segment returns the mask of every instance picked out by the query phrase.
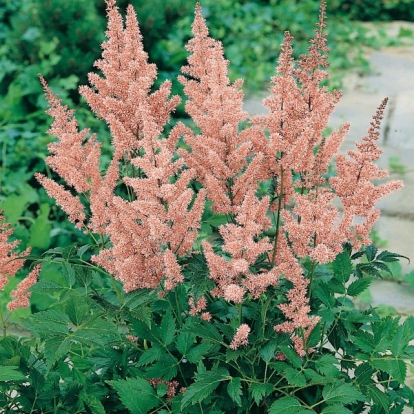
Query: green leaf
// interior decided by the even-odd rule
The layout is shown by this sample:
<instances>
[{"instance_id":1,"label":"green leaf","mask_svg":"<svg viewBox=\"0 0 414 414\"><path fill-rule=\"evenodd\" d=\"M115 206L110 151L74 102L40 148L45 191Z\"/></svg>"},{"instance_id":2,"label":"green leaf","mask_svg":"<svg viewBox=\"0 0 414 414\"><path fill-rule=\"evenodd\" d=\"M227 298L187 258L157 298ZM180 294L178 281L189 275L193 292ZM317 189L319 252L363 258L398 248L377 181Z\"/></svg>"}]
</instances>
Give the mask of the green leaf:
<instances>
[{"instance_id":1,"label":"green leaf","mask_svg":"<svg viewBox=\"0 0 414 414\"><path fill-rule=\"evenodd\" d=\"M331 406L325 407L321 413L322 414L352 414L352 412L348 409L344 407L341 405L333 405Z\"/></svg>"},{"instance_id":2,"label":"green leaf","mask_svg":"<svg viewBox=\"0 0 414 414\"><path fill-rule=\"evenodd\" d=\"M120 339L117 327L113 323L108 320L100 319L90 319L83 323L72 335L73 339L87 345L105 346Z\"/></svg>"},{"instance_id":3,"label":"green leaf","mask_svg":"<svg viewBox=\"0 0 414 414\"><path fill-rule=\"evenodd\" d=\"M315 367L317 371L326 376L335 378L339 376L340 372L338 366L338 360L332 355L331 355L326 354L321 357L315 361Z\"/></svg>"},{"instance_id":4,"label":"green leaf","mask_svg":"<svg viewBox=\"0 0 414 414\"><path fill-rule=\"evenodd\" d=\"M269 395L273 392L274 387L273 384L269 383L250 383L249 386L249 390L253 398L257 405L258 405L262 402L263 398Z\"/></svg>"},{"instance_id":5,"label":"green leaf","mask_svg":"<svg viewBox=\"0 0 414 414\"><path fill-rule=\"evenodd\" d=\"M360 390L361 386L368 386L374 383L373 380L373 375L375 371L372 368L367 362L364 362L356 367L355 372L355 382L357 386Z\"/></svg>"},{"instance_id":6,"label":"green leaf","mask_svg":"<svg viewBox=\"0 0 414 414\"><path fill-rule=\"evenodd\" d=\"M209 323L204 323L196 326L192 332L203 339L207 339L222 344L223 340L222 336L218 330L213 324Z\"/></svg>"},{"instance_id":7,"label":"green leaf","mask_svg":"<svg viewBox=\"0 0 414 414\"><path fill-rule=\"evenodd\" d=\"M347 292L349 296L356 296L365 291L371 284L374 279L373 277L365 277L352 282L348 287L348 288Z\"/></svg>"},{"instance_id":8,"label":"green leaf","mask_svg":"<svg viewBox=\"0 0 414 414\"><path fill-rule=\"evenodd\" d=\"M176 357L172 355L164 353L156 363L148 368L146 374L146 378L161 378L168 381L175 377L177 375L178 367L178 361Z\"/></svg>"},{"instance_id":9,"label":"green leaf","mask_svg":"<svg viewBox=\"0 0 414 414\"><path fill-rule=\"evenodd\" d=\"M81 398L85 405L88 407L92 414L106 414L105 409L101 402L100 401L96 396L92 394L88 394L87 392L83 391L82 391L80 395Z\"/></svg>"},{"instance_id":10,"label":"green leaf","mask_svg":"<svg viewBox=\"0 0 414 414\"><path fill-rule=\"evenodd\" d=\"M198 345L187 352L186 357L187 360L192 363L197 363L203 359L206 354L211 350L212 346L212 344L207 343L203 343L199 345Z\"/></svg>"},{"instance_id":11,"label":"green leaf","mask_svg":"<svg viewBox=\"0 0 414 414\"><path fill-rule=\"evenodd\" d=\"M374 359L368 362L373 368L378 369L387 373L391 376L396 380L403 384L405 381L407 371L407 367L405 362L401 359L396 359L391 356L386 356Z\"/></svg>"},{"instance_id":12,"label":"green leaf","mask_svg":"<svg viewBox=\"0 0 414 414\"><path fill-rule=\"evenodd\" d=\"M375 404L382 407L386 413L389 412L389 408L391 404L390 400L388 395L379 389L376 384L374 384L366 388L366 394L372 399Z\"/></svg>"},{"instance_id":13,"label":"green leaf","mask_svg":"<svg viewBox=\"0 0 414 414\"><path fill-rule=\"evenodd\" d=\"M352 385L348 383L343 383L338 386L338 383L328 384L330 385L325 386L322 392L323 397L326 403L331 405L339 404L343 404L343 405L355 403L357 401L364 401L365 399L363 395Z\"/></svg>"},{"instance_id":14,"label":"green leaf","mask_svg":"<svg viewBox=\"0 0 414 414\"><path fill-rule=\"evenodd\" d=\"M376 246L372 244L372 245L366 247L365 253L367 258L370 262L374 260L376 255L378 251L377 247Z\"/></svg>"},{"instance_id":15,"label":"green leaf","mask_svg":"<svg viewBox=\"0 0 414 414\"><path fill-rule=\"evenodd\" d=\"M269 414L307 414L314 413L314 411L311 411L302 406L299 400L293 397L282 397L273 403L269 410Z\"/></svg>"},{"instance_id":16,"label":"green leaf","mask_svg":"<svg viewBox=\"0 0 414 414\"><path fill-rule=\"evenodd\" d=\"M274 358L277 345L277 342L273 341L272 341L270 342L269 342L261 349L259 353L264 362L268 363L269 362Z\"/></svg>"},{"instance_id":17,"label":"green leaf","mask_svg":"<svg viewBox=\"0 0 414 414\"><path fill-rule=\"evenodd\" d=\"M87 301L83 298L79 296L72 295L63 303L63 307L71 322L76 326L80 326L82 322L86 316L89 312L89 307Z\"/></svg>"},{"instance_id":18,"label":"green leaf","mask_svg":"<svg viewBox=\"0 0 414 414\"><path fill-rule=\"evenodd\" d=\"M163 349L160 345L156 344L155 344L150 348L145 350L140 357L138 361L138 366L144 366L152 363L160 359L163 354L165 353L165 349Z\"/></svg>"},{"instance_id":19,"label":"green leaf","mask_svg":"<svg viewBox=\"0 0 414 414\"><path fill-rule=\"evenodd\" d=\"M399 260L399 258L403 258L408 260L409 264L410 263L410 259L408 257L395 253L390 252L386 250L384 251L383 251L375 258L378 260L380 260L384 262L394 262Z\"/></svg>"},{"instance_id":20,"label":"green leaf","mask_svg":"<svg viewBox=\"0 0 414 414\"><path fill-rule=\"evenodd\" d=\"M285 370L284 374L289 384L301 387L306 385L306 378L303 372L300 371L290 367L289 367Z\"/></svg>"},{"instance_id":21,"label":"green leaf","mask_svg":"<svg viewBox=\"0 0 414 414\"><path fill-rule=\"evenodd\" d=\"M356 345L363 351L369 353L373 351L375 347L375 343L374 336L369 333L365 331L360 330L355 333L355 334L352 339L355 344Z\"/></svg>"},{"instance_id":22,"label":"green leaf","mask_svg":"<svg viewBox=\"0 0 414 414\"><path fill-rule=\"evenodd\" d=\"M175 320L174 319L170 310L168 310L164 316L163 316L160 327L160 332L159 336L163 344L166 346L170 345L173 342L176 330Z\"/></svg>"},{"instance_id":23,"label":"green leaf","mask_svg":"<svg viewBox=\"0 0 414 414\"><path fill-rule=\"evenodd\" d=\"M182 410L188 406L193 405L206 399L219 385L221 381L225 381L231 378L227 369L221 367L210 371L202 372L196 374L196 378L195 382L188 387L185 392L181 404L181 408Z\"/></svg>"},{"instance_id":24,"label":"green leaf","mask_svg":"<svg viewBox=\"0 0 414 414\"><path fill-rule=\"evenodd\" d=\"M132 414L147 414L148 411L159 405L161 402L152 386L145 380L141 378L129 378L125 380L107 381L117 392L126 408L132 412Z\"/></svg>"},{"instance_id":25,"label":"green leaf","mask_svg":"<svg viewBox=\"0 0 414 414\"><path fill-rule=\"evenodd\" d=\"M281 344L280 349L282 353L283 351L283 353L289 362L296 368L301 368L303 362L299 355L293 350L287 346Z\"/></svg>"},{"instance_id":26,"label":"green leaf","mask_svg":"<svg viewBox=\"0 0 414 414\"><path fill-rule=\"evenodd\" d=\"M326 307L331 308L333 307L335 303L335 299L333 295L333 294L329 288L328 284L320 280L315 289L314 294Z\"/></svg>"},{"instance_id":27,"label":"green leaf","mask_svg":"<svg viewBox=\"0 0 414 414\"><path fill-rule=\"evenodd\" d=\"M50 280L40 280L32 286L28 289L32 292L34 292L44 294L49 294L60 293L67 289L66 287L60 284Z\"/></svg>"},{"instance_id":28,"label":"green leaf","mask_svg":"<svg viewBox=\"0 0 414 414\"><path fill-rule=\"evenodd\" d=\"M0 369L0 381L2 382L15 381L27 381L27 380L26 376L21 373L22 372L17 371L18 367L12 366L1 366Z\"/></svg>"},{"instance_id":29,"label":"green leaf","mask_svg":"<svg viewBox=\"0 0 414 414\"><path fill-rule=\"evenodd\" d=\"M351 259L347 252L343 252L336 257L333 263L333 269L335 278L341 283L343 284L347 282L353 270Z\"/></svg>"},{"instance_id":30,"label":"green leaf","mask_svg":"<svg viewBox=\"0 0 414 414\"><path fill-rule=\"evenodd\" d=\"M63 262L62 265L62 273L68 286L68 287L72 287L75 283L76 279L75 272L74 268L67 262Z\"/></svg>"},{"instance_id":31,"label":"green leaf","mask_svg":"<svg viewBox=\"0 0 414 414\"><path fill-rule=\"evenodd\" d=\"M64 334L68 334L68 326L69 320L68 316L64 313L60 311L54 310L49 310L45 311L41 311L27 318L22 321L24 326L31 331L36 334L42 337L48 337L49 335Z\"/></svg>"},{"instance_id":32,"label":"green leaf","mask_svg":"<svg viewBox=\"0 0 414 414\"><path fill-rule=\"evenodd\" d=\"M49 369L51 369L54 363L69 352L71 345L71 338L65 335L59 334L54 336L49 336L49 338L45 340L44 347L44 351L46 359L47 367Z\"/></svg>"},{"instance_id":33,"label":"green leaf","mask_svg":"<svg viewBox=\"0 0 414 414\"><path fill-rule=\"evenodd\" d=\"M85 245L84 245L79 248L78 249L76 253L77 254L79 258L83 258L82 257L86 251L90 249L92 246L88 244L87 244Z\"/></svg>"},{"instance_id":34,"label":"green leaf","mask_svg":"<svg viewBox=\"0 0 414 414\"><path fill-rule=\"evenodd\" d=\"M241 398L242 392L241 386L241 382L240 378L236 377L233 377L228 384L227 388L227 392L230 397L238 406L242 406Z\"/></svg>"},{"instance_id":35,"label":"green leaf","mask_svg":"<svg viewBox=\"0 0 414 414\"><path fill-rule=\"evenodd\" d=\"M414 339L413 336L413 331L411 321L407 319L403 324L398 327L396 332L393 338L390 349L394 356L401 356L405 349L409 344L410 340Z\"/></svg>"},{"instance_id":36,"label":"green leaf","mask_svg":"<svg viewBox=\"0 0 414 414\"><path fill-rule=\"evenodd\" d=\"M177 350L182 354L180 355L186 356L187 352L191 349L194 343L196 337L197 336L189 332L183 332L178 335L178 336L176 340L176 346Z\"/></svg>"}]
</instances>

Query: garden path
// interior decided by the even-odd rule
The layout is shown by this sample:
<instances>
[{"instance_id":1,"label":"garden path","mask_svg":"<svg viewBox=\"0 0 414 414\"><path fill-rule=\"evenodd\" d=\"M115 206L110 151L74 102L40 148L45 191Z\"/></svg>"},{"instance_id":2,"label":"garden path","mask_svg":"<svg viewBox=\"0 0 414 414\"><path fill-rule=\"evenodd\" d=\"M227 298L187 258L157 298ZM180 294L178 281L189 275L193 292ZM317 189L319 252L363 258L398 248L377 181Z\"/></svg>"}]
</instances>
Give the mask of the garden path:
<instances>
[{"instance_id":1,"label":"garden path","mask_svg":"<svg viewBox=\"0 0 414 414\"><path fill-rule=\"evenodd\" d=\"M354 142L366 135L370 120L384 97L388 97L389 101L382 126L382 132L379 144L383 151L383 156L378 165L389 169L391 163L395 166L390 177L404 180L404 188L388 196L377 204L383 212L376 226L378 237L387 241L383 249L401 254L410 258L410 263L404 260L401 263L403 273L414 272L414 40L411 44L389 47L369 52L369 56L372 72L362 77L356 75L345 77L343 96L331 118L330 126L336 128L344 122L351 121L351 128L341 148L341 153L354 148ZM371 304L376 305L390 305L405 314L414 314L414 289L406 284L387 281L377 281L371 287ZM246 100L245 108L251 115L267 112L262 103L264 93ZM389 26L390 31L398 29L398 21Z\"/></svg>"}]
</instances>

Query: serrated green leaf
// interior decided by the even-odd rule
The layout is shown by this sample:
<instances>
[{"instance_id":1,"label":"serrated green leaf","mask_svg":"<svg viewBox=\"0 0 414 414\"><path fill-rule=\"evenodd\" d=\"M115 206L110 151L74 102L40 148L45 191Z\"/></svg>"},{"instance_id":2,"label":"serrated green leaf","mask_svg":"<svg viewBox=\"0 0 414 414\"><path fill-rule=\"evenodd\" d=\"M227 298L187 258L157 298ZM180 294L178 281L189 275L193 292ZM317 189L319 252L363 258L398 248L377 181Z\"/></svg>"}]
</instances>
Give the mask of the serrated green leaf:
<instances>
[{"instance_id":1,"label":"serrated green leaf","mask_svg":"<svg viewBox=\"0 0 414 414\"><path fill-rule=\"evenodd\" d=\"M329 377L323 376L312 369L305 369L304 372L305 376L307 380L307 384L310 385L327 384L332 382L336 380L334 377Z\"/></svg>"},{"instance_id":2,"label":"serrated green leaf","mask_svg":"<svg viewBox=\"0 0 414 414\"><path fill-rule=\"evenodd\" d=\"M334 275L335 279L339 281L341 284L345 284L348 280L353 270L351 259L347 252L343 252L336 257L333 263L333 267Z\"/></svg>"},{"instance_id":3,"label":"serrated green leaf","mask_svg":"<svg viewBox=\"0 0 414 414\"><path fill-rule=\"evenodd\" d=\"M270 341L272 342L268 342L259 352L260 355L264 362L269 362L274 358L277 345L278 344L274 341Z\"/></svg>"},{"instance_id":4,"label":"serrated green leaf","mask_svg":"<svg viewBox=\"0 0 414 414\"><path fill-rule=\"evenodd\" d=\"M212 371L208 371L196 374L196 381L192 384L185 390L181 404L181 408L182 410L187 407L195 404L204 400L219 386L220 382L228 380L231 378L227 369L221 367Z\"/></svg>"},{"instance_id":5,"label":"serrated green leaf","mask_svg":"<svg viewBox=\"0 0 414 414\"><path fill-rule=\"evenodd\" d=\"M138 361L138 366L144 366L152 363L160 359L163 354L165 353L165 349L164 349L160 346L158 344L154 344L151 348L145 350L140 357Z\"/></svg>"},{"instance_id":6,"label":"serrated green leaf","mask_svg":"<svg viewBox=\"0 0 414 414\"><path fill-rule=\"evenodd\" d=\"M197 336L189 332L183 332L178 335L178 336L176 340L176 346L177 350L182 354L180 355L186 356L187 353L192 347Z\"/></svg>"},{"instance_id":7,"label":"serrated green leaf","mask_svg":"<svg viewBox=\"0 0 414 414\"><path fill-rule=\"evenodd\" d=\"M323 397L326 403L330 405L343 404L343 405L355 403L357 401L364 401L364 397L357 388L352 385L348 383L343 383L339 385L336 383L325 386L322 392Z\"/></svg>"},{"instance_id":8,"label":"serrated green leaf","mask_svg":"<svg viewBox=\"0 0 414 414\"><path fill-rule=\"evenodd\" d=\"M352 414L352 412L348 409L344 407L341 405L333 405L331 406L326 407L322 410L321 414Z\"/></svg>"},{"instance_id":9,"label":"serrated green leaf","mask_svg":"<svg viewBox=\"0 0 414 414\"><path fill-rule=\"evenodd\" d=\"M69 320L68 316L64 313L60 311L54 310L48 310L46 311L41 311L26 318L22 322L25 327L34 333L42 337L48 337L49 335L64 334L68 334L68 326Z\"/></svg>"},{"instance_id":10,"label":"serrated green leaf","mask_svg":"<svg viewBox=\"0 0 414 414\"><path fill-rule=\"evenodd\" d=\"M399 260L399 258L403 258L408 260L409 264L410 263L410 259L408 257L395 253L390 252L386 250L384 251L383 251L375 258L378 260L380 260L384 262L394 262Z\"/></svg>"},{"instance_id":11,"label":"serrated green leaf","mask_svg":"<svg viewBox=\"0 0 414 414\"><path fill-rule=\"evenodd\" d=\"M147 378L161 378L167 381L173 379L177 375L178 367L179 362L175 356L168 354L164 353L155 364L147 368L146 375Z\"/></svg>"},{"instance_id":12,"label":"serrated green leaf","mask_svg":"<svg viewBox=\"0 0 414 414\"><path fill-rule=\"evenodd\" d=\"M63 308L68 316L70 320L75 326L79 326L89 312L89 308L88 303L81 297L72 295L67 298L63 304Z\"/></svg>"},{"instance_id":13,"label":"serrated green leaf","mask_svg":"<svg viewBox=\"0 0 414 414\"><path fill-rule=\"evenodd\" d=\"M360 330L355 333L352 339L355 344L356 345L363 351L369 353L370 353L374 350L375 346L375 342L374 337L373 335L365 331Z\"/></svg>"},{"instance_id":14,"label":"serrated green leaf","mask_svg":"<svg viewBox=\"0 0 414 414\"><path fill-rule=\"evenodd\" d=\"M75 271L73 267L67 262L63 262L62 265L62 273L64 277L68 287L72 287L75 283L76 279Z\"/></svg>"},{"instance_id":15,"label":"serrated green leaf","mask_svg":"<svg viewBox=\"0 0 414 414\"><path fill-rule=\"evenodd\" d=\"M39 281L30 287L29 291L32 292L40 293L45 294L49 294L60 293L67 289L67 288L60 284L50 280L39 280Z\"/></svg>"},{"instance_id":16,"label":"serrated green leaf","mask_svg":"<svg viewBox=\"0 0 414 414\"><path fill-rule=\"evenodd\" d=\"M149 410L153 409L161 403L153 387L145 380L141 378L130 378L125 380L107 381L117 392L126 408L131 411L132 414L147 414Z\"/></svg>"},{"instance_id":17,"label":"serrated green leaf","mask_svg":"<svg viewBox=\"0 0 414 414\"><path fill-rule=\"evenodd\" d=\"M362 386L367 386L374 383L373 378L374 371L367 362L364 362L356 367L355 372L355 382L359 389Z\"/></svg>"},{"instance_id":18,"label":"serrated green leaf","mask_svg":"<svg viewBox=\"0 0 414 414\"><path fill-rule=\"evenodd\" d=\"M153 313L151 308L147 306L140 306L139 308L131 309L127 310L126 313L128 315L133 315L133 317L143 322L148 326L146 327L151 327L151 322Z\"/></svg>"},{"instance_id":19,"label":"serrated green leaf","mask_svg":"<svg viewBox=\"0 0 414 414\"><path fill-rule=\"evenodd\" d=\"M330 355L326 354L321 357L315 361L315 367L318 372L326 376L335 378L339 376L338 361L333 355Z\"/></svg>"},{"instance_id":20,"label":"serrated green leaf","mask_svg":"<svg viewBox=\"0 0 414 414\"><path fill-rule=\"evenodd\" d=\"M222 336L218 330L213 324L209 323L208 324L204 323L196 326L191 332L195 334L203 339L208 339L208 340L222 344L223 340Z\"/></svg>"},{"instance_id":21,"label":"serrated green leaf","mask_svg":"<svg viewBox=\"0 0 414 414\"><path fill-rule=\"evenodd\" d=\"M283 345L282 344L279 348L283 353L288 361L296 368L301 368L303 362L299 355L293 350L287 346Z\"/></svg>"},{"instance_id":22,"label":"serrated green leaf","mask_svg":"<svg viewBox=\"0 0 414 414\"><path fill-rule=\"evenodd\" d=\"M130 309L134 309L138 307L142 307L144 305L148 305L153 299L151 296L151 291L148 289L140 289L127 293L123 292L124 298L124 305Z\"/></svg>"},{"instance_id":23,"label":"serrated green leaf","mask_svg":"<svg viewBox=\"0 0 414 414\"><path fill-rule=\"evenodd\" d=\"M369 261L370 261L374 260L376 255L378 251L377 247L375 245L371 244L371 245L366 247L365 252L366 256L368 260Z\"/></svg>"},{"instance_id":24,"label":"serrated green leaf","mask_svg":"<svg viewBox=\"0 0 414 414\"><path fill-rule=\"evenodd\" d=\"M163 344L166 346L170 345L173 342L176 331L176 326L175 321L170 310L168 310L164 316L162 318L159 336Z\"/></svg>"},{"instance_id":25,"label":"serrated green leaf","mask_svg":"<svg viewBox=\"0 0 414 414\"><path fill-rule=\"evenodd\" d=\"M2 365L1 367L0 365L0 382L17 381L27 381L27 380L26 376L21 373L16 366L6 366Z\"/></svg>"},{"instance_id":26,"label":"serrated green leaf","mask_svg":"<svg viewBox=\"0 0 414 414\"><path fill-rule=\"evenodd\" d=\"M263 398L269 395L273 392L274 386L270 383L250 383L249 386L249 391L257 405L258 405L262 402Z\"/></svg>"},{"instance_id":27,"label":"serrated green leaf","mask_svg":"<svg viewBox=\"0 0 414 414\"><path fill-rule=\"evenodd\" d=\"M289 384L301 387L306 385L306 378L303 372L300 371L290 367L288 367L285 371L284 373L285 377Z\"/></svg>"},{"instance_id":28,"label":"serrated green leaf","mask_svg":"<svg viewBox=\"0 0 414 414\"><path fill-rule=\"evenodd\" d=\"M207 343L203 343L199 345L198 345L187 352L186 357L187 360L192 363L197 363L203 359L206 354L211 350L212 346L211 344Z\"/></svg>"},{"instance_id":29,"label":"serrated green leaf","mask_svg":"<svg viewBox=\"0 0 414 414\"><path fill-rule=\"evenodd\" d=\"M366 391L367 396L371 398L375 404L376 404L380 406L384 409L384 413L389 411L389 407L391 403L389 399L388 395L379 389L378 389L376 384L374 384L368 387L367 387L365 393Z\"/></svg>"},{"instance_id":30,"label":"serrated green leaf","mask_svg":"<svg viewBox=\"0 0 414 414\"><path fill-rule=\"evenodd\" d=\"M77 253L78 257L82 258L82 257L86 251L90 249L91 247L92 246L87 244L85 245L84 245L79 248L78 249L76 253Z\"/></svg>"},{"instance_id":31,"label":"serrated green leaf","mask_svg":"<svg viewBox=\"0 0 414 414\"><path fill-rule=\"evenodd\" d=\"M134 335L139 337L139 338L148 340L152 342L160 342L161 340L158 335L158 334L157 330L153 329L145 323L141 321L134 318L131 318L132 326L132 330Z\"/></svg>"},{"instance_id":32,"label":"serrated green leaf","mask_svg":"<svg viewBox=\"0 0 414 414\"><path fill-rule=\"evenodd\" d=\"M378 369L387 373L396 380L403 384L405 381L407 371L407 367L405 362L401 359L396 359L391 356L383 356L385 357L373 359L369 362L372 367Z\"/></svg>"},{"instance_id":33,"label":"serrated green leaf","mask_svg":"<svg viewBox=\"0 0 414 414\"><path fill-rule=\"evenodd\" d=\"M327 283L320 281L315 288L315 290L313 293L326 307L331 308L333 307L335 303L335 299Z\"/></svg>"},{"instance_id":34,"label":"serrated green leaf","mask_svg":"<svg viewBox=\"0 0 414 414\"><path fill-rule=\"evenodd\" d=\"M347 292L349 296L356 296L365 291L371 284L374 279L373 277L365 277L352 282L348 287L348 288Z\"/></svg>"},{"instance_id":35,"label":"serrated green leaf","mask_svg":"<svg viewBox=\"0 0 414 414\"><path fill-rule=\"evenodd\" d=\"M105 346L112 342L120 341L120 338L117 327L111 322L107 320L99 319L90 319L85 322L72 334L73 340L80 342L84 344L100 346Z\"/></svg>"},{"instance_id":36,"label":"serrated green leaf","mask_svg":"<svg viewBox=\"0 0 414 414\"><path fill-rule=\"evenodd\" d=\"M82 391L80 395L82 400L87 407L88 407L92 414L106 414L105 409L101 402L100 401L96 396L92 394L88 394L87 392L83 391Z\"/></svg>"},{"instance_id":37,"label":"serrated green leaf","mask_svg":"<svg viewBox=\"0 0 414 414\"><path fill-rule=\"evenodd\" d=\"M309 335L306 341L306 345L308 348L312 348L314 347L320 342L321 338L321 325L319 322L312 330Z\"/></svg>"},{"instance_id":38,"label":"serrated green leaf","mask_svg":"<svg viewBox=\"0 0 414 414\"><path fill-rule=\"evenodd\" d=\"M409 344L410 340L413 339L413 333L411 324L409 320L406 320L402 325L398 326L396 333L393 337L390 349L394 356L399 356L403 353L405 349Z\"/></svg>"},{"instance_id":39,"label":"serrated green leaf","mask_svg":"<svg viewBox=\"0 0 414 414\"><path fill-rule=\"evenodd\" d=\"M229 382L227 386L227 392L233 402L235 402L238 406L242 406L241 398L242 392L241 386L241 382L240 378L236 377L233 377Z\"/></svg>"},{"instance_id":40,"label":"serrated green leaf","mask_svg":"<svg viewBox=\"0 0 414 414\"><path fill-rule=\"evenodd\" d=\"M44 352L46 359L46 364L48 369L51 369L54 363L64 356L68 354L71 346L71 340L69 336L59 334L54 336L50 336L44 343Z\"/></svg>"},{"instance_id":41,"label":"serrated green leaf","mask_svg":"<svg viewBox=\"0 0 414 414\"><path fill-rule=\"evenodd\" d=\"M315 412L309 410L302 406L299 400L293 397L282 397L273 403L269 410L269 414L310 414Z\"/></svg>"}]
</instances>

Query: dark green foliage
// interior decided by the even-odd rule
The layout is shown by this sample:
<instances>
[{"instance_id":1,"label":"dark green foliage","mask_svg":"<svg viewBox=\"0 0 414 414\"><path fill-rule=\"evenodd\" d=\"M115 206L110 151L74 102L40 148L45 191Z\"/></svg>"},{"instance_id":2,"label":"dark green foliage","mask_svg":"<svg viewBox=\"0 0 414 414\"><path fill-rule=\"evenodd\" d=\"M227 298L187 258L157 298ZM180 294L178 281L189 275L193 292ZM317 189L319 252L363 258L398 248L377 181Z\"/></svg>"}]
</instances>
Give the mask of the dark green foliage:
<instances>
[{"instance_id":1,"label":"dark green foliage","mask_svg":"<svg viewBox=\"0 0 414 414\"><path fill-rule=\"evenodd\" d=\"M275 333L273 326L281 317L277 308L278 298L288 287L283 284L269 289L258 302L247 299L243 304L243 319L251 328L248 346L233 350L228 347L238 325L239 307L215 298L209 305L213 319L208 323L190 315L185 284L163 297L146 290L125 294L111 276L99 275L91 268L85 267L78 260L87 248L73 249L55 249L46 255L48 260L61 259L61 283L44 280L33 286L32 291L59 297L51 308L25 318L23 324L34 336L24 339L4 335L0 340L0 407L7 410L18 406L21 413L37 412L52 413L59 407L59 412L124 413L197 413L201 410L206 413L312 413L316 414L361 413L369 406L374 413L397 412L405 406L413 407L413 391L406 385L407 361L414 361L414 350L410 343L414 338L414 318L380 318L374 309L358 310L348 298L366 288L375 276L366 276L372 273L345 250L330 266L313 267L306 274L312 281L311 305L314 313L320 315L322 319L307 340L307 347L314 350L302 358L292 349L289 336ZM375 269L376 261L386 263L399 256L388 252L378 253L371 245L361 253ZM174 386L175 396L167 397L170 381L177 381ZM137 339L126 339L126 333ZM156 380L158 385L151 385L150 381ZM200 261L200 268L207 266Z\"/></svg>"},{"instance_id":2,"label":"dark green foliage","mask_svg":"<svg viewBox=\"0 0 414 414\"><path fill-rule=\"evenodd\" d=\"M328 2L332 14L336 14L345 15L354 20L373 21L405 20L414 21L414 0L336 0Z\"/></svg>"}]
</instances>

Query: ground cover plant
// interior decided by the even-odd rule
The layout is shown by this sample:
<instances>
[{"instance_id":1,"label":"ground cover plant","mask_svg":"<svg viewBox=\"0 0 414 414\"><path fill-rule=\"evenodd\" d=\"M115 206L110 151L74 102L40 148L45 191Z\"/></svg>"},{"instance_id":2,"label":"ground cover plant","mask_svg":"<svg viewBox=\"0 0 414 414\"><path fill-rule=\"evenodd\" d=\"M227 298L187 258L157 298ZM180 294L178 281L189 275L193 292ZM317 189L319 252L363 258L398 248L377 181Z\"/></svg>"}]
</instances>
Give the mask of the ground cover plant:
<instances>
[{"instance_id":1,"label":"ground cover plant","mask_svg":"<svg viewBox=\"0 0 414 414\"><path fill-rule=\"evenodd\" d=\"M99 138L87 129L80 130L71 109L64 106L41 75L53 122L49 132L58 139L48 146L50 175L36 174L36 178L90 242L48 250L40 258L18 249L18 241L9 241L14 230L5 222L0 229L0 290L7 289L25 260L31 267L28 276L11 291L8 309L0 309L0 406L5 413L293 413L401 413L404 407L414 407L414 393L405 383L407 367L414 359L414 318L381 318L374 309L357 310L351 300L402 255L385 251L379 253L368 236L380 213L374 202L402 186L401 181L384 181L388 173L374 165L382 152L376 144L386 99L380 104L367 133L348 156L336 154L350 126L346 124L326 137L324 130L341 93L322 86L328 64L324 1L309 52L293 59L293 37L286 31L269 97L264 102L270 113L250 118L243 108L242 80L230 83L223 46L210 37L199 4L196 8L192 38L187 44L188 62L178 80L184 87L186 111L194 123L193 128L180 122L166 132L166 124L181 98L171 95L170 80L155 88L156 66L148 62L133 7L127 9L125 25L114 0L107 0L108 26L101 59L94 63L99 72L89 74L89 85L78 89L96 116L106 122L113 138L111 159L102 159ZM19 319L28 334L20 337L10 333L10 315L29 306L32 293L53 299L50 308ZM52 275L43 271L51 263L60 264L60 272ZM334 157L336 174L328 168Z\"/></svg>"}]
</instances>

